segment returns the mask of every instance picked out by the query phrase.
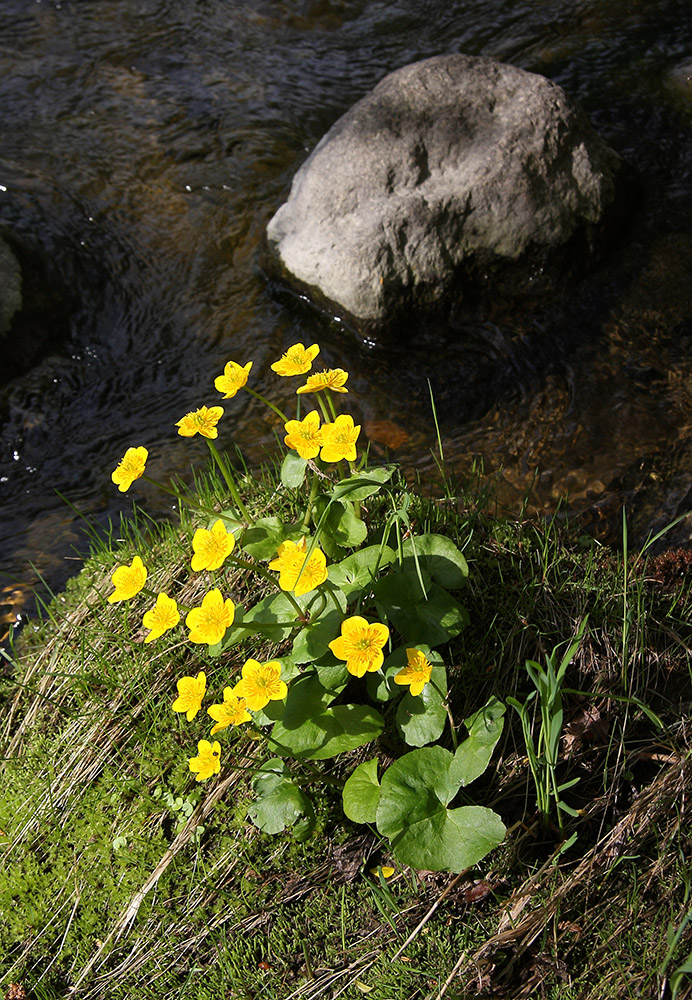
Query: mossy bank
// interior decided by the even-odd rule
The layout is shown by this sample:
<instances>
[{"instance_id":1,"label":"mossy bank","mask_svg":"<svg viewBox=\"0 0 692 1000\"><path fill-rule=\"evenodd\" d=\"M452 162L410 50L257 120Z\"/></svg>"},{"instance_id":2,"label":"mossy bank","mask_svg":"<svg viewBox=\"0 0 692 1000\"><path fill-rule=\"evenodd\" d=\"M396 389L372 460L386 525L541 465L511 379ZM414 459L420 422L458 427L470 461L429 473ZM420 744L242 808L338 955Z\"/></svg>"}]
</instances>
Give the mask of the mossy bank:
<instances>
[{"instance_id":1,"label":"mossy bank","mask_svg":"<svg viewBox=\"0 0 692 1000\"><path fill-rule=\"evenodd\" d=\"M364 757L364 751L319 764L328 782L311 781L313 763L298 766L315 807L315 831L304 841L262 834L247 818L253 772L267 753L257 741L241 735L213 780L197 784L188 767L190 735L172 710L177 678L204 669L211 679L248 656L281 656L281 644L235 646L220 658L176 638L147 645L136 614L106 601L113 569L145 551L153 586L162 590L177 580L186 603L195 604L201 584L187 569L194 518L176 525L130 522L96 547L80 574L49 606L42 622L27 625L8 657L2 691L0 930L6 994L11 983L37 998L317 997L430 998L444 995L573 998L683 995L690 934L689 739L692 569L684 554L649 559L604 549L558 520L536 523L498 517L490 490L446 488L436 499L411 492L408 516L417 529L445 534L463 551L470 570L462 599L470 623L445 649L452 718L462 721L492 696L524 702L532 690L524 661L544 663L556 645L564 650L588 615L588 626L564 680L558 775L566 805L565 832L540 821L520 718L511 708L491 766L473 786L473 799L499 812L509 831L502 845L472 869L456 875L418 871L399 864L374 829L344 819L338 785ZM290 517L295 497L268 475L239 483L247 510ZM223 484L210 473L197 482L207 505L220 511L228 503ZM382 529L385 513L377 496L362 506L371 539ZM388 744L376 748L382 760L396 759L402 748ZM249 584L241 570L232 584L239 599Z\"/></svg>"}]
</instances>

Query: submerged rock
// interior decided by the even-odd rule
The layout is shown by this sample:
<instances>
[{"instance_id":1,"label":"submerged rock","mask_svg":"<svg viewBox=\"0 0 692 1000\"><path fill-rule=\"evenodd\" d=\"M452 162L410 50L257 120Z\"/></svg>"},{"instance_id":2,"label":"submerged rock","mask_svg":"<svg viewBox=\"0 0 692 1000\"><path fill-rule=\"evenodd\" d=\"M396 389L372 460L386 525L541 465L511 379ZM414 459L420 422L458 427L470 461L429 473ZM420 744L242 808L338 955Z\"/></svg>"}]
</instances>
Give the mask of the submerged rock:
<instances>
[{"instance_id":1,"label":"submerged rock","mask_svg":"<svg viewBox=\"0 0 692 1000\"><path fill-rule=\"evenodd\" d=\"M271 269L322 304L360 325L381 325L463 295L465 290L510 283L514 291L533 288L536 276L557 263L556 249L574 245L583 259L594 251L606 208L613 201L620 158L596 134L585 117L558 86L543 77L488 59L456 54L427 59L392 72L336 122L295 175L289 197L266 228Z\"/></svg>"},{"instance_id":2,"label":"submerged rock","mask_svg":"<svg viewBox=\"0 0 692 1000\"><path fill-rule=\"evenodd\" d=\"M4 336L9 330L15 314L22 308L22 282L20 265L15 256L5 241L0 237L0 337Z\"/></svg>"}]
</instances>

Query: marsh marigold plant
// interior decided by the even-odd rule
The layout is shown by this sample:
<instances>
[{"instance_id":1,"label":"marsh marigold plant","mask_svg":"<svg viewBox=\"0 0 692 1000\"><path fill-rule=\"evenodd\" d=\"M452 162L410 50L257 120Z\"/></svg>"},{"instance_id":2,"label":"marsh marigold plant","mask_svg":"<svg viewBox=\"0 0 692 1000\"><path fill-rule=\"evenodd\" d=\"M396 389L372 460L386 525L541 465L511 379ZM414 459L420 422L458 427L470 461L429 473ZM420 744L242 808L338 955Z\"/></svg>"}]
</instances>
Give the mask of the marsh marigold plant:
<instances>
[{"instance_id":1,"label":"marsh marigold plant","mask_svg":"<svg viewBox=\"0 0 692 1000\"><path fill-rule=\"evenodd\" d=\"M196 729L197 753L186 758L197 783L212 780L221 772L222 741L229 745L231 766L254 770L250 785L255 796L247 814L259 829L274 834L290 827L297 840L311 835L316 815L308 793L320 776L321 761L371 746L352 768L348 758L322 777L340 790L344 811L351 822L372 824L399 862L417 869L462 871L471 867L504 838L505 829L497 814L481 806L451 805L458 791L486 766L502 731L503 705L494 698L462 722L468 735L461 743L448 701L446 667L434 648L457 636L469 617L451 592L461 588L468 571L462 552L447 536L416 532L408 513L412 502L393 463L368 468L366 447L358 461L361 425L341 409L349 375L342 367L311 373L320 346L294 343L270 367L279 378L300 377L293 418L250 385L254 362L228 361L213 386L227 400L244 391L270 409L269 420L287 450L269 491L253 490L248 501L235 477L234 460L216 446L223 406L201 406L177 420L178 435L205 437L216 476L194 478L212 489L186 489L175 480L161 487L178 500L185 553L181 566L152 566L152 575L167 592L146 591L147 571L140 557L114 571L110 603L129 600L143 591L151 600L141 619L148 645L178 626L182 612L187 630L187 660L201 663L182 667L171 709ZM148 450L129 447L111 477L123 494L145 472ZM413 750L386 762L376 743L389 727ZM195 573L213 574L213 587L201 595ZM166 652L178 658L186 643L175 641ZM377 703L398 700L395 710L379 711ZM265 742L249 754L243 745L250 739ZM313 407L302 409L303 394L312 394ZM159 547L153 545L146 560L155 560ZM116 615L127 628L131 614ZM384 877L394 869L384 865L377 871ZM238 609L227 592L240 595Z\"/></svg>"}]
</instances>

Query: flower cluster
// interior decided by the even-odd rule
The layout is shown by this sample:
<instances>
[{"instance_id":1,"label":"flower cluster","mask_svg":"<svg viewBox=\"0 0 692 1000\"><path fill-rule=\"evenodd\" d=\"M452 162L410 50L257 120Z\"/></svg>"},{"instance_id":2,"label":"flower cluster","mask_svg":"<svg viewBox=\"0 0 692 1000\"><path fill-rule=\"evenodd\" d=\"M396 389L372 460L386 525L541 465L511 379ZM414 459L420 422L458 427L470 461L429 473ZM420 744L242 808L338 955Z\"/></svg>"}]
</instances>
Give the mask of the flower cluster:
<instances>
[{"instance_id":1,"label":"flower cluster","mask_svg":"<svg viewBox=\"0 0 692 1000\"><path fill-rule=\"evenodd\" d=\"M345 414L338 415L333 422L327 422L320 428L320 413L316 410L311 410L303 420L290 420L285 423L286 435L284 439L286 445L297 452L301 458L308 460L316 458L318 453L323 462L334 463L345 459L349 462L356 461L356 443L361 429L360 425L355 425L352 416Z\"/></svg>"},{"instance_id":2,"label":"flower cluster","mask_svg":"<svg viewBox=\"0 0 692 1000\"><path fill-rule=\"evenodd\" d=\"M215 723L210 732L211 737L223 729L253 721L249 711L259 712L274 700L283 700L289 691L286 684L281 678L281 665L279 661L271 661L263 664L251 658L242 666L241 679L232 687L224 687L223 701L208 708L207 713ZM196 677L186 676L177 680L178 696L171 707L173 711L186 714L187 721L192 721L201 709L206 689L206 674L201 670ZM211 744L203 739L198 745L198 756L189 760L190 770L196 774L196 781L203 781L220 771L220 758L221 748L218 740Z\"/></svg>"},{"instance_id":3,"label":"flower cluster","mask_svg":"<svg viewBox=\"0 0 692 1000\"><path fill-rule=\"evenodd\" d=\"M177 420L178 435L190 438L198 435L205 439L229 489L241 519L233 522L238 538L227 526L231 519L220 516L195 529L191 541L191 568L194 573L220 574L228 560L252 567L287 595L299 618L305 620L297 600L321 589L324 607L329 573L325 553L308 533L309 509L298 542L286 537L276 545L275 556L266 558L266 571L257 560L249 564L235 548L242 548L244 531L256 522L244 506L229 469L214 445L225 409L220 405L201 406ZM283 419L281 412L247 383L254 363L229 361L213 384L224 400L233 399L242 389L265 401L283 420L286 446L307 461L331 464L345 461L352 465L357 459L356 447L361 428L349 414L336 414L330 393L347 394L348 373L339 367L310 374L320 346L295 343L270 368L281 377L307 376L305 383L297 388L296 395L316 394L318 406L301 418ZM164 592L153 594L145 588L148 572L139 556L134 557L131 564L118 567L112 575L114 590L107 599L111 603L131 600L142 591L156 600L144 613L142 623L147 631L144 643L153 643L179 625L182 609L189 642L195 645L218 646L236 622L236 604L225 594L216 575L197 607L179 607L175 599ZM271 701L282 701L289 695L280 660L264 662L251 658L246 660L234 685L223 687L223 699L206 710L213 723L209 737L229 728L258 721L252 714L261 713ZM342 620L340 634L327 644L336 660L345 661L347 672L358 678L381 669L391 632L386 624L355 614ZM203 669L194 676L183 676L177 682L178 695L171 708L192 722L201 710L207 689L207 675ZM407 648L408 665L394 676L396 684L409 686L411 694L419 695L430 680L432 668L422 651ZM143 475L149 454L145 447L128 448L111 477L122 493ZM221 771L221 746L219 741L199 740L197 756L189 758L190 769L201 782Z\"/></svg>"}]
</instances>

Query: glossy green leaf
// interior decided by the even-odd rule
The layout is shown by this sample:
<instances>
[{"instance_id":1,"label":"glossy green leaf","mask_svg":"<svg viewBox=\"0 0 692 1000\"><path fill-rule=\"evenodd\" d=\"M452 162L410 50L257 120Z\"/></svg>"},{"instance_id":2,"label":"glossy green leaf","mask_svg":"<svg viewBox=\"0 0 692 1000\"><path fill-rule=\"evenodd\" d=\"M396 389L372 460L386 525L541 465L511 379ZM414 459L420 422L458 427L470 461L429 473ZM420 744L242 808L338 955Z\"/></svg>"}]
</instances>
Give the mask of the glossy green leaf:
<instances>
[{"instance_id":1,"label":"glossy green leaf","mask_svg":"<svg viewBox=\"0 0 692 1000\"><path fill-rule=\"evenodd\" d=\"M327 610L314 622L301 629L294 641L292 651L292 656L296 663L309 663L327 654L329 643L340 635L340 628L344 615L335 608L328 606Z\"/></svg>"},{"instance_id":2,"label":"glossy green leaf","mask_svg":"<svg viewBox=\"0 0 692 1000\"><path fill-rule=\"evenodd\" d=\"M329 547L328 542L340 548L344 548L360 546L367 536L367 528L365 522L355 515L353 504L336 501L330 501L325 497L320 497L314 504L314 514L315 520L319 526L319 542L326 551Z\"/></svg>"},{"instance_id":3,"label":"glossy green leaf","mask_svg":"<svg viewBox=\"0 0 692 1000\"><path fill-rule=\"evenodd\" d=\"M464 721L469 736L459 745L450 768L450 780L460 788L469 784L487 768L494 749L503 731L505 706L493 696L484 707Z\"/></svg>"},{"instance_id":4,"label":"glossy green leaf","mask_svg":"<svg viewBox=\"0 0 692 1000\"><path fill-rule=\"evenodd\" d=\"M450 539L441 535L431 533L410 537L403 543L404 569L415 572L415 564L416 558L420 567L426 571L434 582L448 590L458 589L464 585L468 574L468 566L462 553Z\"/></svg>"},{"instance_id":5,"label":"glossy green leaf","mask_svg":"<svg viewBox=\"0 0 692 1000\"><path fill-rule=\"evenodd\" d=\"M380 786L377 776L377 759L373 758L358 765L347 780L343 789L343 806L345 815L354 822L361 823L374 823L380 796Z\"/></svg>"},{"instance_id":6,"label":"glossy green leaf","mask_svg":"<svg viewBox=\"0 0 692 1000\"><path fill-rule=\"evenodd\" d=\"M464 806L449 810L447 805L457 791L449 777L449 769L453 759L449 752L439 747L425 747L410 752L393 764L383 775L376 819L379 832L390 839L395 854L404 863L418 869L459 872L479 861L500 843L505 835L505 828L499 816L484 806Z\"/></svg>"},{"instance_id":7,"label":"glossy green leaf","mask_svg":"<svg viewBox=\"0 0 692 1000\"><path fill-rule=\"evenodd\" d=\"M326 759L359 747L375 739L383 729L384 721L379 712L367 706L359 705L340 705L315 711L309 703L295 701L289 706L288 702L282 719L273 726L272 735L273 743L280 751L295 757L314 759ZM298 689L299 685L295 684L293 688Z\"/></svg>"},{"instance_id":8,"label":"glossy green leaf","mask_svg":"<svg viewBox=\"0 0 692 1000\"><path fill-rule=\"evenodd\" d=\"M391 478L396 468L395 464L368 469L364 474L352 476L340 481L333 489L331 495L334 500L345 499L349 501L363 500L377 493L383 484Z\"/></svg>"},{"instance_id":9,"label":"glossy green leaf","mask_svg":"<svg viewBox=\"0 0 692 1000\"><path fill-rule=\"evenodd\" d=\"M302 484L305 477L307 466L306 460L301 458L296 451L289 450L286 455L281 466L280 475L281 482L285 487L295 489L299 488Z\"/></svg>"},{"instance_id":10,"label":"glossy green leaf","mask_svg":"<svg viewBox=\"0 0 692 1000\"><path fill-rule=\"evenodd\" d=\"M388 546L372 545L358 550L347 557L337 564L329 567L329 579L337 585L344 593L349 602L354 599L363 591L368 591L376 581L378 572L395 561L396 556L394 550Z\"/></svg>"},{"instance_id":11,"label":"glossy green leaf","mask_svg":"<svg viewBox=\"0 0 692 1000\"><path fill-rule=\"evenodd\" d=\"M375 597L378 605L408 645L426 644L433 647L442 645L461 632L469 620L467 611L445 590L434 583L426 585L427 599L421 588L417 575L411 571L406 572L398 571L389 574L377 583L374 589Z\"/></svg>"},{"instance_id":12,"label":"glossy green leaf","mask_svg":"<svg viewBox=\"0 0 692 1000\"><path fill-rule=\"evenodd\" d=\"M268 834L276 834L293 825L303 817L303 822L298 832L300 840L309 834L314 826L314 811L310 801L301 789L294 784L285 762L278 758L273 758L260 766L252 781L252 787L257 797L248 807L248 816L259 829Z\"/></svg>"},{"instance_id":13,"label":"glossy green leaf","mask_svg":"<svg viewBox=\"0 0 692 1000\"><path fill-rule=\"evenodd\" d=\"M415 696L411 695L408 688L403 688L406 692L397 707L396 719L397 727L403 739L409 746L420 747L433 742L441 736L447 720L447 714L444 702L447 692L447 683L446 670L439 657L431 653L428 658L432 665L431 681L425 685L420 695Z\"/></svg>"}]
</instances>

